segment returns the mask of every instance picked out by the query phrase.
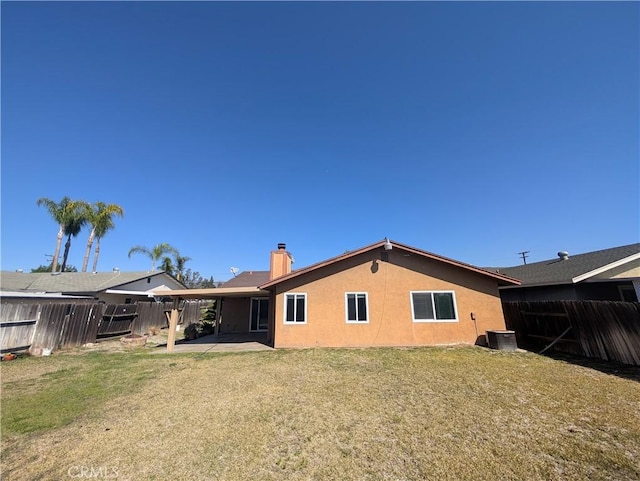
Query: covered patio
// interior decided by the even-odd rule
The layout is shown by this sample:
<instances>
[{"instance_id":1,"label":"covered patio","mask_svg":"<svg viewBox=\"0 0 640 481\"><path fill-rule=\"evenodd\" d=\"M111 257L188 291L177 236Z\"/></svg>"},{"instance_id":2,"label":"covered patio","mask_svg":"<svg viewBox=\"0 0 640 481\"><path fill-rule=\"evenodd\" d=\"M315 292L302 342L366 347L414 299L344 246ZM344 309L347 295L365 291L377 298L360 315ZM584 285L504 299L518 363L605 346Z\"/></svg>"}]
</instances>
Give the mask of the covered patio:
<instances>
[{"instance_id":1,"label":"covered patio","mask_svg":"<svg viewBox=\"0 0 640 481\"><path fill-rule=\"evenodd\" d=\"M273 332L272 323L268 322L265 331L233 333L221 332L225 299L270 299L270 291L261 289L257 287L225 287L221 288L170 290L158 290L153 293L158 297L171 297L173 304L169 318L169 335L166 347L166 352L202 352L208 350L221 350L232 351L272 349L273 343ZM176 341L176 334L179 317L180 304L183 299L197 299L216 300L216 312L214 324L214 334L190 341Z\"/></svg>"}]
</instances>

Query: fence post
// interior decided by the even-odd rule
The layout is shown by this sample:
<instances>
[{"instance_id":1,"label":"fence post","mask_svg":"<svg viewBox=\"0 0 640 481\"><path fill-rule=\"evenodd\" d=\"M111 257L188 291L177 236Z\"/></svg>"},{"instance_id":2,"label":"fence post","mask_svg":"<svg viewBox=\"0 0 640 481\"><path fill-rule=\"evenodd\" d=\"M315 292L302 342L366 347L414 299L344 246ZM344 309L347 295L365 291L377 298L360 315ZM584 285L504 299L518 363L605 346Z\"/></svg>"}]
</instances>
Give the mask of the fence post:
<instances>
[{"instance_id":1,"label":"fence post","mask_svg":"<svg viewBox=\"0 0 640 481\"><path fill-rule=\"evenodd\" d=\"M178 320L179 315L179 311L180 297L175 297L173 301L173 305L170 318L169 328L169 332L167 344L167 352L173 352L175 344L176 331Z\"/></svg>"}]
</instances>

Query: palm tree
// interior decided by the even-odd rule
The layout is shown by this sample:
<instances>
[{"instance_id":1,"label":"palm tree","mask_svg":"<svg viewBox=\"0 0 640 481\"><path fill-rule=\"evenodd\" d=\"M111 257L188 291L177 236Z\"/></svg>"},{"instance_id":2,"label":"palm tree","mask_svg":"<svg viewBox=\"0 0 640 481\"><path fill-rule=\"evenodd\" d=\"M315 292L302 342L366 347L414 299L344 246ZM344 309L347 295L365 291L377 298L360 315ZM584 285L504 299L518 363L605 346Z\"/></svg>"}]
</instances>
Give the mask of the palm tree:
<instances>
[{"instance_id":1,"label":"palm tree","mask_svg":"<svg viewBox=\"0 0 640 481\"><path fill-rule=\"evenodd\" d=\"M177 250L173 253L174 255L174 259L168 256L163 257L160 264L160 269L173 276L175 276L178 281L181 281L184 276L185 265L191 258L180 255Z\"/></svg>"},{"instance_id":2,"label":"palm tree","mask_svg":"<svg viewBox=\"0 0 640 481\"><path fill-rule=\"evenodd\" d=\"M60 270L64 272L71 242L71 237L77 236L86 222L86 203L82 201L74 201L65 195L59 203L45 197L38 199L37 205L45 207L59 227L56 246L52 261L51 272L56 272L59 258L62 239L64 235L68 236L67 242L65 248L63 262Z\"/></svg>"},{"instance_id":3,"label":"palm tree","mask_svg":"<svg viewBox=\"0 0 640 481\"><path fill-rule=\"evenodd\" d=\"M167 254L177 255L178 251L173 247L167 243L158 244L151 249L144 246L135 246L130 249L128 255L129 259L133 253L140 253L145 255L151 259L152 263L151 271L155 271L156 263L160 259Z\"/></svg>"},{"instance_id":4,"label":"palm tree","mask_svg":"<svg viewBox=\"0 0 640 481\"><path fill-rule=\"evenodd\" d=\"M176 277L178 281L182 281L183 277L184 277L185 265L191 258L180 255L176 253L175 258L175 271Z\"/></svg>"},{"instance_id":5,"label":"palm tree","mask_svg":"<svg viewBox=\"0 0 640 481\"><path fill-rule=\"evenodd\" d=\"M171 275L173 275L174 268L172 259L170 257L166 256L165 255L160 262L159 269Z\"/></svg>"},{"instance_id":6,"label":"palm tree","mask_svg":"<svg viewBox=\"0 0 640 481\"><path fill-rule=\"evenodd\" d=\"M83 201L70 201L64 209L64 220L63 229L64 233L67 237L61 268L61 272L65 272L66 265L71 243L71 238L77 236L88 221L87 212L90 207L89 204Z\"/></svg>"},{"instance_id":7,"label":"palm tree","mask_svg":"<svg viewBox=\"0 0 640 481\"><path fill-rule=\"evenodd\" d=\"M53 219L59 226L59 230L57 236L57 241L55 250L52 261L51 272L56 272L64 230L64 215L66 206L71 202L70 198L65 196L59 203L44 197L37 200L37 205L42 206L44 205Z\"/></svg>"},{"instance_id":8,"label":"palm tree","mask_svg":"<svg viewBox=\"0 0 640 481\"><path fill-rule=\"evenodd\" d=\"M100 250L100 240L107 232L115 227L113 219L114 216L122 217L124 214L123 208L116 204L106 204L102 202L96 202L87 209L88 222L91 224L92 228L88 239L82 266L82 272L86 272L89 260L91 249L95 239L96 245L92 272L96 272L98 259Z\"/></svg>"},{"instance_id":9,"label":"palm tree","mask_svg":"<svg viewBox=\"0 0 640 481\"><path fill-rule=\"evenodd\" d=\"M160 265L160 269L173 276L179 281L183 280L185 269L185 265L191 258L185 256L181 256L176 249L173 253L174 259L168 256L164 256L161 260Z\"/></svg>"}]
</instances>

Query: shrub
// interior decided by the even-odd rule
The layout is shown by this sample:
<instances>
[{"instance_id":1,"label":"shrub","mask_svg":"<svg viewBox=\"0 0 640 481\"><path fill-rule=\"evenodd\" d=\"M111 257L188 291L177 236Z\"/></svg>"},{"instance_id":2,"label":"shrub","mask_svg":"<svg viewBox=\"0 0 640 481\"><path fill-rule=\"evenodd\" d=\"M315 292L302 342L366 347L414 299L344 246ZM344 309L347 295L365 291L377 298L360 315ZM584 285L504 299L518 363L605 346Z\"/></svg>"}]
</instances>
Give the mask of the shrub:
<instances>
[{"instance_id":1,"label":"shrub","mask_svg":"<svg viewBox=\"0 0 640 481\"><path fill-rule=\"evenodd\" d=\"M184 330L184 334L186 339L188 339L192 340L197 338L201 335L202 323L198 322L188 325Z\"/></svg>"}]
</instances>

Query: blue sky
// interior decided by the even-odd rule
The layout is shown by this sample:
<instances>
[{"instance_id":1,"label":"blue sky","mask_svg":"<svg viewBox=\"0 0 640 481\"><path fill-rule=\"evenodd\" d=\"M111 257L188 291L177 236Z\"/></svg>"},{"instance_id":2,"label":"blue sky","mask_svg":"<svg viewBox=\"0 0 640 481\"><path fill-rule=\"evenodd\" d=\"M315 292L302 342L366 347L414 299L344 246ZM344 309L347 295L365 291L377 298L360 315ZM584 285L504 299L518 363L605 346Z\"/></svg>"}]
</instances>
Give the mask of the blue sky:
<instances>
[{"instance_id":1,"label":"blue sky","mask_svg":"<svg viewBox=\"0 0 640 481\"><path fill-rule=\"evenodd\" d=\"M481 266L519 265L518 251L530 251L529 262L554 257L558 249L578 253L640 241L639 100L639 2L256 2L2 2L2 207L2 270L29 269L48 262L45 255L54 253L57 226L35 200L70 198L121 204L126 214L103 240L98 270L147 270L151 263L142 256L126 257L130 247L168 242L192 259L187 266L217 280L229 279L231 265L244 270L268 270L268 252L284 241L301 267L388 237L422 249ZM69 262L80 268L88 231L73 240Z\"/></svg>"}]
</instances>

